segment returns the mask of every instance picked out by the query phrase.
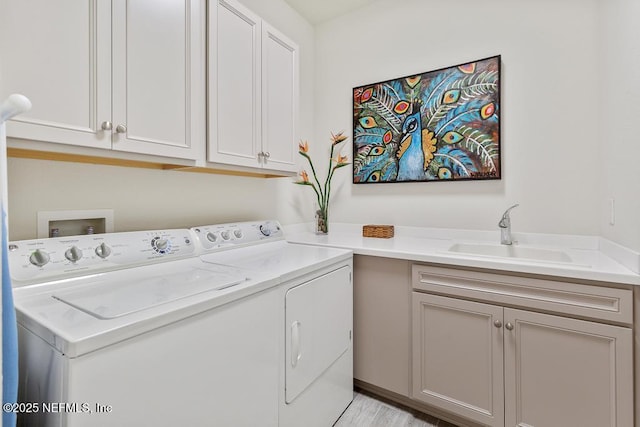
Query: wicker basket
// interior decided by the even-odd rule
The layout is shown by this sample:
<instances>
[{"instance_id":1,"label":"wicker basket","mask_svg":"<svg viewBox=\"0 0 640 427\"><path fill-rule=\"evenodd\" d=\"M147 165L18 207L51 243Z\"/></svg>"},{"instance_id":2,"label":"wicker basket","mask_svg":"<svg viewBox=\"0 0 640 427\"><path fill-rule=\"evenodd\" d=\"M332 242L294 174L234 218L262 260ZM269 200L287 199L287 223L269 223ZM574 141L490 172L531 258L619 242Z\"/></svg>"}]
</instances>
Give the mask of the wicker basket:
<instances>
[{"instance_id":1,"label":"wicker basket","mask_svg":"<svg viewBox=\"0 0 640 427\"><path fill-rule=\"evenodd\" d=\"M364 225L362 233L363 237L384 238L390 238L394 237L394 225Z\"/></svg>"}]
</instances>

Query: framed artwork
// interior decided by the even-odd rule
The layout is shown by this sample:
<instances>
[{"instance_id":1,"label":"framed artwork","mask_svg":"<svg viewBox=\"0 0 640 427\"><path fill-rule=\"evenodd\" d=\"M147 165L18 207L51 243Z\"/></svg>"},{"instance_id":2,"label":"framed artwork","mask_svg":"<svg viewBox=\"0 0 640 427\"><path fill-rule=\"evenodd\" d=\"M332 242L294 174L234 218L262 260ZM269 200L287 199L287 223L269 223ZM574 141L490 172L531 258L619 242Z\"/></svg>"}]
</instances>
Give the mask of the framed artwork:
<instances>
[{"instance_id":1,"label":"framed artwork","mask_svg":"<svg viewBox=\"0 0 640 427\"><path fill-rule=\"evenodd\" d=\"M424 73L353 88L353 183L423 182L501 179L500 144L500 74L501 56L496 56Z\"/></svg>"}]
</instances>

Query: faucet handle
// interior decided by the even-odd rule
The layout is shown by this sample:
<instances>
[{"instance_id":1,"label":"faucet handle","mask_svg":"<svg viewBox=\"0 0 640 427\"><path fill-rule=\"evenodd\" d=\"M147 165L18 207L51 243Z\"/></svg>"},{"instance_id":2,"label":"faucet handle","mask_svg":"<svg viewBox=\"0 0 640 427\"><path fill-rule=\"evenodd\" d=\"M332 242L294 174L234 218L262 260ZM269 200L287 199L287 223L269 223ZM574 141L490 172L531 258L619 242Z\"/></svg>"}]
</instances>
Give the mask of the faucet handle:
<instances>
[{"instance_id":1,"label":"faucet handle","mask_svg":"<svg viewBox=\"0 0 640 427\"><path fill-rule=\"evenodd\" d=\"M502 228L504 228L509 227L510 223L510 218L509 214L511 210L519 206L519 204L515 204L506 209L506 210L503 214L501 219L499 222L498 226Z\"/></svg>"},{"instance_id":2,"label":"faucet handle","mask_svg":"<svg viewBox=\"0 0 640 427\"><path fill-rule=\"evenodd\" d=\"M513 209L519 206L519 204L515 204L511 206L504 212L503 216L507 215L508 217L509 212Z\"/></svg>"}]
</instances>

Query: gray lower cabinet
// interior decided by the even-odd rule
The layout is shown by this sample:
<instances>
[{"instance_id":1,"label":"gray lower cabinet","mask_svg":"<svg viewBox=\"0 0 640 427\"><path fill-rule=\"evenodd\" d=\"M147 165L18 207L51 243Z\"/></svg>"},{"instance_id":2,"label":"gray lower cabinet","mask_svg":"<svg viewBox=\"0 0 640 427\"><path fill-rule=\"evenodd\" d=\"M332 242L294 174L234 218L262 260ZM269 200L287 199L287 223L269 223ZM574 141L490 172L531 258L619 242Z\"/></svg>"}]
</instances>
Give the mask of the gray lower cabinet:
<instances>
[{"instance_id":1,"label":"gray lower cabinet","mask_svg":"<svg viewBox=\"0 0 640 427\"><path fill-rule=\"evenodd\" d=\"M503 332L493 325L502 322L504 309L492 305L414 292L413 299L413 398L433 406L441 408L482 424L493 426L504 426L503 342Z\"/></svg>"},{"instance_id":2,"label":"gray lower cabinet","mask_svg":"<svg viewBox=\"0 0 640 427\"><path fill-rule=\"evenodd\" d=\"M411 335L410 331L411 313L411 290L410 283L411 265L408 261L365 256L355 256L354 261L354 379L406 397L410 396L410 355Z\"/></svg>"},{"instance_id":3,"label":"gray lower cabinet","mask_svg":"<svg viewBox=\"0 0 640 427\"><path fill-rule=\"evenodd\" d=\"M495 426L541 427L570 426L582 427L633 426L633 337L631 328L598 322L598 316L613 317L621 323L631 323L631 291L578 284L547 281L423 266L413 266L412 319L412 398L482 425ZM559 311L561 315L540 313L520 308L534 302L548 311ZM595 320L582 320L566 317L577 312ZM448 290L454 295L441 295Z\"/></svg>"}]
</instances>

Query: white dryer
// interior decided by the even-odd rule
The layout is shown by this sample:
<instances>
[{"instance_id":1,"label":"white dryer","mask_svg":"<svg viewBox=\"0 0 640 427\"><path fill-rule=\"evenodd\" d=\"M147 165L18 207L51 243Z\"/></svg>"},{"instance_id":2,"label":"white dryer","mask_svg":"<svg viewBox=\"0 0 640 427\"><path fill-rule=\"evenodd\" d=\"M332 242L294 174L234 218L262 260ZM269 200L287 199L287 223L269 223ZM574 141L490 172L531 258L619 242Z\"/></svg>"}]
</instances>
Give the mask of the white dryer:
<instances>
[{"instance_id":1,"label":"white dryer","mask_svg":"<svg viewBox=\"0 0 640 427\"><path fill-rule=\"evenodd\" d=\"M11 242L9 255L19 330L20 358L19 425L48 426L277 426L280 348L276 332L280 326L278 278L260 272L204 262L198 257L199 249L190 230L161 230L155 231L107 234Z\"/></svg>"},{"instance_id":2,"label":"white dryer","mask_svg":"<svg viewBox=\"0 0 640 427\"><path fill-rule=\"evenodd\" d=\"M278 287L279 309L280 385L278 393L279 405L279 425L285 427L330 427L353 400L353 353L352 336L353 314L352 255L349 250L293 244L286 241L280 226L275 220L261 223L226 224L196 227L192 229L204 247L203 261L214 264L232 266L244 271L254 271L280 278L281 283Z\"/></svg>"}]
</instances>

